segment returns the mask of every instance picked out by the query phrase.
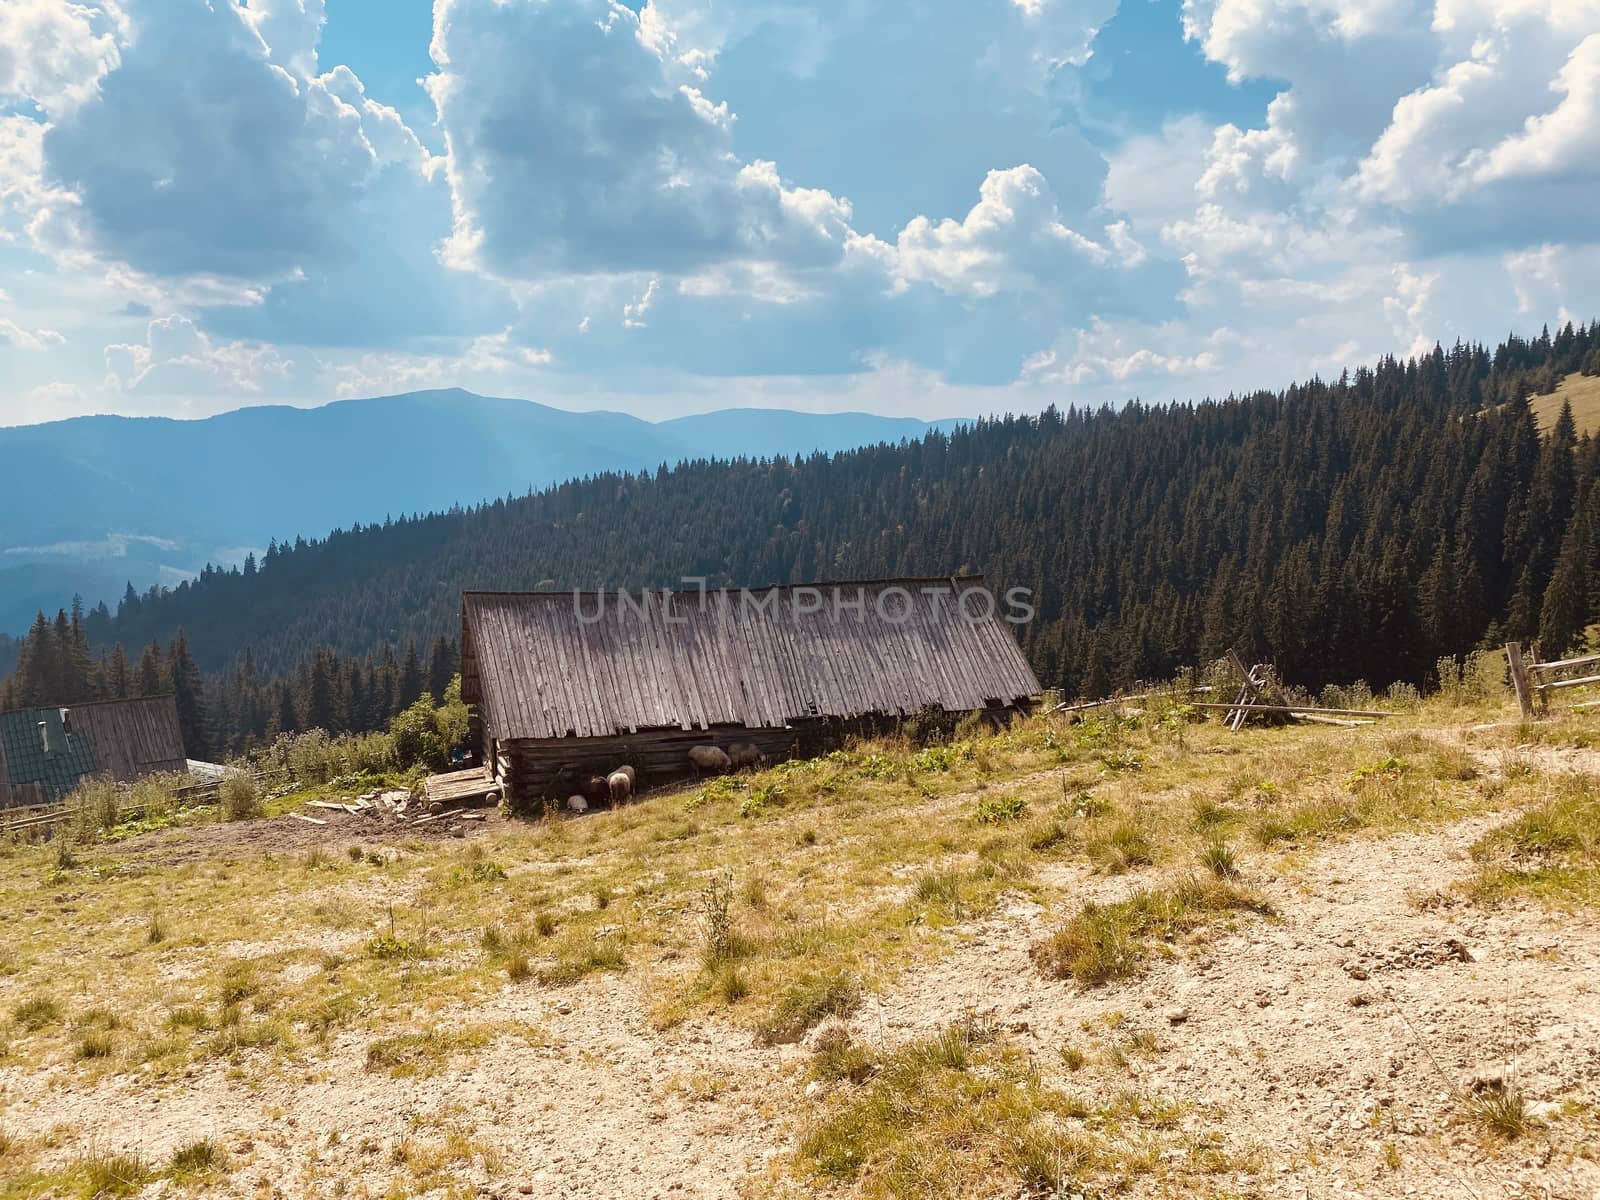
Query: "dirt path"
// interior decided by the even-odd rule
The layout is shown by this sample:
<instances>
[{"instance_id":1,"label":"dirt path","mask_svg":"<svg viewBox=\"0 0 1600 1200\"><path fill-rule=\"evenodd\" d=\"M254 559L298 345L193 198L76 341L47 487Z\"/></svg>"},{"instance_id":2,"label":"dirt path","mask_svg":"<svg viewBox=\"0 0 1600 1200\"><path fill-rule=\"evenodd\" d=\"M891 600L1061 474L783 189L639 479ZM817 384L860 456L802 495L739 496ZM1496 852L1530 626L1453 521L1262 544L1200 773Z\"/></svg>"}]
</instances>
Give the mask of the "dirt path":
<instances>
[{"instance_id":1,"label":"dirt path","mask_svg":"<svg viewBox=\"0 0 1600 1200\"><path fill-rule=\"evenodd\" d=\"M991 1014L1003 1028L1026 1031L1049 1078L1072 1084L1058 1054L1063 1045L1087 1046L1084 1024L1103 1027L1109 1014L1126 1014L1123 1031L1152 1030L1160 1048L1127 1063L1136 1085L1193 1105L1195 1130L1218 1129L1235 1150L1259 1147L1265 1164L1245 1193L1273 1196L1567 1197L1584 1200L1600 1196L1600 1163L1573 1158L1582 1147L1560 1127L1509 1150L1493 1149L1466 1121L1453 1093L1480 1077L1513 1080L1535 1103L1600 1103L1600 928L1591 915L1563 916L1521 906L1490 913L1442 899L1441 889L1469 872L1465 849L1498 818L1466 821L1441 830L1335 845L1263 888L1281 915L1249 925L1188 957L1169 958L1141 980L1089 990L1042 979L1027 958L1028 945L1050 926L1041 909L1025 902L979 928L971 946L905 981L861 1017L864 1033L883 1028L894 1041L934 1030L969 1011Z\"/></svg>"}]
</instances>

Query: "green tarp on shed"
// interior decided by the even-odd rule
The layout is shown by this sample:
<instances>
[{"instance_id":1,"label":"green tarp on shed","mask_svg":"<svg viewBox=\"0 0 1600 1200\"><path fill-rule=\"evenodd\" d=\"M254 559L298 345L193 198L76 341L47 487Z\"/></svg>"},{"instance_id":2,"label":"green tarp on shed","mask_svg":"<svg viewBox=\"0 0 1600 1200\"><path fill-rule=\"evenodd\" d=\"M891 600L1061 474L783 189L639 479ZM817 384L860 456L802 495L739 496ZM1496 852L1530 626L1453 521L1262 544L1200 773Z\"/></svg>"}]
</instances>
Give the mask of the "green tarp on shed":
<instances>
[{"instance_id":1,"label":"green tarp on shed","mask_svg":"<svg viewBox=\"0 0 1600 1200\"><path fill-rule=\"evenodd\" d=\"M0 739L3 743L7 782L13 785L36 783L42 786L49 801L59 800L71 792L81 778L96 773L99 766L93 742L83 733L68 734L64 729L60 709L48 708L0 714ZM40 722L46 724L45 737L41 737ZM47 753L45 741L54 749Z\"/></svg>"}]
</instances>

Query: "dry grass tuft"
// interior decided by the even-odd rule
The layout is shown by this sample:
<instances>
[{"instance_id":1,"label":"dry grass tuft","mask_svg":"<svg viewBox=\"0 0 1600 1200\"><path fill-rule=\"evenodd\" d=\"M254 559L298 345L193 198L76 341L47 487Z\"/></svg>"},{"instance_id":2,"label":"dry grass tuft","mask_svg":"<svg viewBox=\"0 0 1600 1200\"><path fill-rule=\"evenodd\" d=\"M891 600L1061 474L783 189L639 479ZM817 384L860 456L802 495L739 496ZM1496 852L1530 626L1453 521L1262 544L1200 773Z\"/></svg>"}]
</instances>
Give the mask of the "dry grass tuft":
<instances>
[{"instance_id":1,"label":"dry grass tuft","mask_svg":"<svg viewBox=\"0 0 1600 1200\"><path fill-rule=\"evenodd\" d=\"M1518 1088L1498 1084L1482 1089L1468 1096L1465 1101L1467 1110L1472 1119L1486 1131L1507 1141L1515 1140L1526 1135L1536 1125L1524 1095Z\"/></svg>"},{"instance_id":2,"label":"dry grass tuft","mask_svg":"<svg viewBox=\"0 0 1600 1200\"><path fill-rule=\"evenodd\" d=\"M227 1166L227 1153L219 1141L209 1136L182 1145L173 1151L168 1162L168 1172L175 1180L186 1181L221 1172Z\"/></svg>"},{"instance_id":3,"label":"dry grass tuft","mask_svg":"<svg viewBox=\"0 0 1600 1200\"><path fill-rule=\"evenodd\" d=\"M808 1031L827 1017L847 1018L858 1009L863 999L863 989L859 980L849 973L838 973L801 979L784 991L769 1015L757 1029L758 1044L775 1045L798 1041Z\"/></svg>"},{"instance_id":4,"label":"dry grass tuft","mask_svg":"<svg viewBox=\"0 0 1600 1200\"><path fill-rule=\"evenodd\" d=\"M1574 775L1557 781L1552 788L1555 794L1511 823L1487 834L1473 847L1473 855L1480 865L1479 875L1468 887L1474 900L1493 904L1513 895L1533 895L1550 901L1600 904L1600 799L1596 799L1597 779Z\"/></svg>"},{"instance_id":5,"label":"dry grass tuft","mask_svg":"<svg viewBox=\"0 0 1600 1200\"><path fill-rule=\"evenodd\" d=\"M96 1146L90 1148L71 1165L70 1172L82 1179L84 1195L91 1198L129 1196L137 1193L153 1178L154 1172L144 1157L133 1151L108 1151Z\"/></svg>"},{"instance_id":6,"label":"dry grass tuft","mask_svg":"<svg viewBox=\"0 0 1600 1200\"><path fill-rule=\"evenodd\" d=\"M1151 951L1151 943L1193 930L1213 916L1238 912L1271 913L1271 906L1256 893L1224 879L1192 876L1171 887L1138 891L1125 900L1107 904L1087 903L1067 924L1032 947L1032 957L1042 972L1053 978L1071 978L1086 986L1138 974Z\"/></svg>"}]
</instances>

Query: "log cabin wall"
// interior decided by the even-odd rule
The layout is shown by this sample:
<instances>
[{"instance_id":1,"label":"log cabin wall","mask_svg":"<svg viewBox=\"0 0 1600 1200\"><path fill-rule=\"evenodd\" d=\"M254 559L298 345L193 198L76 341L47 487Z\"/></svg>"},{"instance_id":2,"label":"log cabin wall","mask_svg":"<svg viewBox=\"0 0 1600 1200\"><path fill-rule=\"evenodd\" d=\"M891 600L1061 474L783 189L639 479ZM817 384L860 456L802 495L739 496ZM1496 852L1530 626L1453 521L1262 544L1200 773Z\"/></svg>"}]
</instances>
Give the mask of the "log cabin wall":
<instances>
[{"instance_id":1,"label":"log cabin wall","mask_svg":"<svg viewBox=\"0 0 1600 1200\"><path fill-rule=\"evenodd\" d=\"M852 738L879 736L896 732L902 723L899 717L876 716L844 720L810 720L780 729L717 728L707 731L661 730L610 738L533 740L505 743L499 747L498 770L488 772L516 812L537 813L547 801L566 799L575 775L606 775L624 764L634 766L641 792L692 778L695 774L688 760L688 750L695 745L712 745L726 750L738 743L754 745L770 765L794 758L812 758L841 747ZM978 710L992 725L1001 726L1025 706Z\"/></svg>"}]
</instances>

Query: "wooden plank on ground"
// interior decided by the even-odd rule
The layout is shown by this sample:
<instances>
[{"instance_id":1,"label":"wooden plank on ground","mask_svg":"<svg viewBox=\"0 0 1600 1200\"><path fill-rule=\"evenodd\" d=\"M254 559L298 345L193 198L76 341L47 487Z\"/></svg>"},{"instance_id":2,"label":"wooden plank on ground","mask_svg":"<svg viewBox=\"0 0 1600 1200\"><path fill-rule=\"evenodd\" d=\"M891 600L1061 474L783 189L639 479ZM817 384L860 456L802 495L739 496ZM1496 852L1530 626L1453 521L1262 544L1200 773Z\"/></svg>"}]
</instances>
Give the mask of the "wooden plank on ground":
<instances>
[{"instance_id":1,"label":"wooden plank on ground","mask_svg":"<svg viewBox=\"0 0 1600 1200\"><path fill-rule=\"evenodd\" d=\"M1254 702L1243 705L1193 701L1189 702L1191 707L1206 709L1222 709L1230 712L1240 707L1248 711L1278 712L1292 714L1304 713L1379 718L1391 717L1398 714L1380 710L1367 710L1298 705L1277 705Z\"/></svg>"}]
</instances>

